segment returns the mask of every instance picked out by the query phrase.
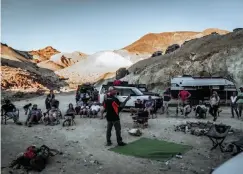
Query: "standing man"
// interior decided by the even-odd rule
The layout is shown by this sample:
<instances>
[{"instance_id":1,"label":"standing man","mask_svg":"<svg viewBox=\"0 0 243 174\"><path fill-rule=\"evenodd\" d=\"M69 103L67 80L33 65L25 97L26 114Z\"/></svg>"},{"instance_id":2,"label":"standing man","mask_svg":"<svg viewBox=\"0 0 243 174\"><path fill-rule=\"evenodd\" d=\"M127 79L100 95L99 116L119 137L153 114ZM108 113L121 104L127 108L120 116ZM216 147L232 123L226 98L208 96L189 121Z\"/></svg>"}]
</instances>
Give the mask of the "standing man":
<instances>
[{"instance_id":1,"label":"standing man","mask_svg":"<svg viewBox=\"0 0 243 174\"><path fill-rule=\"evenodd\" d=\"M239 116L237 108L237 104L235 102L237 98L236 94L237 93L233 92L233 96L230 97L231 101L231 108L232 118L234 118L234 111L239 119Z\"/></svg>"},{"instance_id":2,"label":"standing man","mask_svg":"<svg viewBox=\"0 0 243 174\"><path fill-rule=\"evenodd\" d=\"M191 95L187 90L181 90L178 95L179 98L181 102L182 107L185 103L186 105L186 103L189 97L190 99Z\"/></svg>"},{"instance_id":3,"label":"standing man","mask_svg":"<svg viewBox=\"0 0 243 174\"><path fill-rule=\"evenodd\" d=\"M179 110L181 110L180 108L182 107L183 108L182 110L182 115L186 116L184 115L185 113L183 111L184 111L184 107L187 105L187 101L189 97L190 99L191 95L187 90L181 90L178 95L178 100L179 98L177 109L176 111L178 115Z\"/></svg>"},{"instance_id":4,"label":"standing man","mask_svg":"<svg viewBox=\"0 0 243 174\"><path fill-rule=\"evenodd\" d=\"M243 85L242 87L241 85L240 90L238 93L237 98L235 102L236 104L237 102L239 113L239 117L243 116L242 115L243 105Z\"/></svg>"},{"instance_id":5,"label":"standing man","mask_svg":"<svg viewBox=\"0 0 243 174\"><path fill-rule=\"evenodd\" d=\"M50 90L50 92L47 96L45 101L46 109L46 110L50 110L51 109L51 105L52 101L56 98L55 97L53 90Z\"/></svg>"},{"instance_id":6,"label":"standing man","mask_svg":"<svg viewBox=\"0 0 243 174\"><path fill-rule=\"evenodd\" d=\"M116 94L117 94L113 87L109 87L108 94L107 92L106 98L104 102L104 107L106 112L107 126L107 132L106 136L107 142L107 146L108 146L112 145L111 138L110 140L111 136L112 127L114 126L116 131L117 142L119 146L123 146L127 144L122 141L121 132L121 127L120 122L119 113L125 105L126 103L130 98L130 96L129 95L123 103L122 103L117 99Z\"/></svg>"},{"instance_id":7,"label":"standing man","mask_svg":"<svg viewBox=\"0 0 243 174\"><path fill-rule=\"evenodd\" d=\"M168 106L169 102L171 99L170 89L168 87L163 94L163 111L162 112L167 114L168 116Z\"/></svg>"}]
</instances>

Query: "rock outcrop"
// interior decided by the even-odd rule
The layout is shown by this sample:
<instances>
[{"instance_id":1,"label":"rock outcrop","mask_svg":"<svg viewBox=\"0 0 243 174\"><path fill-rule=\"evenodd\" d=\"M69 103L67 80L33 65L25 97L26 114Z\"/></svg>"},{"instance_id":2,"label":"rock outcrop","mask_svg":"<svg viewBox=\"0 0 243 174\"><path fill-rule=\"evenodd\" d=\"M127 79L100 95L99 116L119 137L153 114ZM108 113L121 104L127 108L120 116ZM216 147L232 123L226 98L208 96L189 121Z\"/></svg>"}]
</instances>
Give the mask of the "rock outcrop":
<instances>
[{"instance_id":1,"label":"rock outcrop","mask_svg":"<svg viewBox=\"0 0 243 174\"><path fill-rule=\"evenodd\" d=\"M22 52L22 54L14 49L2 43L1 48L1 88L4 90L12 89L16 90L29 89L38 89L57 88L67 84L64 82L59 80L59 77L52 71L48 69L39 67L34 63L33 59L28 58L27 55L23 54L27 52Z\"/></svg>"},{"instance_id":2,"label":"rock outcrop","mask_svg":"<svg viewBox=\"0 0 243 174\"><path fill-rule=\"evenodd\" d=\"M148 53L152 54L156 51L162 50L164 53L168 46L175 44L179 44L180 45L186 41L189 40L202 37L208 35L209 35L214 32L215 32L221 35L226 34L229 32L227 31L214 28L210 28L201 32L185 31L170 32L156 33L150 33L142 37L141 38L130 45L129 45L122 49L124 49L130 52L139 54L142 53Z\"/></svg>"},{"instance_id":3,"label":"rock outcrop","mask_svg":"<svg viewBox=\"0 0 243 174\"><path fill-rule=\"evenodd\" d=\"M49 60L51 56L56 55L54 54L60 53L59 51L54 48L50 46L48 46L44 48L39 50L35 50L28 52L32 55L33 55L34 58L42 61L47 60Z\"/></svg>"},{"instance_id":4,"label":"rock outcrop","mask_svg":"<svg viewBox=\"0 0 243 174\"><path fill-rule=\"evenodd\" d=\"M166 49L165 54L169 54L180 48L181 47L177 44L174 44L170 46Z\"/></svg>"},{"instance_id":5,"label":"rock outcrop","mask_svg":"<svg viewBox=\"0 0 243 174\"><path fill-rule=\"evenodd\" d=\"M143 60L133 65L128 69L130 74L123 79L128 81L131 83L144 83L149 85L149 87L155 90L161 90L166 87L170 86L170 79L176 76L185 74L192 75L199 75L203 72L207 72L212 75L219 75L234 81L237 86L242 85L243 83L243 31L241 30L237 32L232 32L225 35L211 35L205 36L201 38L191 40L185 44L178 50L170 54L165 55Z\"/></svg>"}]
</instances>

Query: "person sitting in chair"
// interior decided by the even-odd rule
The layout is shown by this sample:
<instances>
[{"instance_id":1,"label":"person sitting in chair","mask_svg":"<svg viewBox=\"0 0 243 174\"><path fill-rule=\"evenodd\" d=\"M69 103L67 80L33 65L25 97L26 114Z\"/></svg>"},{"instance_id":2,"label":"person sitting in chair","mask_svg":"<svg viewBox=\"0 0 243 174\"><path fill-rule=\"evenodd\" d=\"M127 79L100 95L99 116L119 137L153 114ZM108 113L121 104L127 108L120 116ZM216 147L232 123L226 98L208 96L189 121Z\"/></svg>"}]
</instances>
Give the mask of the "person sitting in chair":
<instances>
[{"instance_id":1,"label":"person sitting in chair","mask_svg":"<svg viewBox=\"0 0 243 174\"><path fill-rule=\"evenodd\" d=\"M192 107L189 101L185 102L187 103L184 103L183 109L183 113L185 118L191 113L192 109Z\"/></svg>"},{"instance_id":2,"label":"person sitting in chair","mask_svg":"<svg viewBox=\"0 0 243 174\"><path fill-rule=\"evenodd\" d=\"M131 116L135 115L133 114L136 113L137 113L142 110L143 112L144 108L144 105L142 101L143 100L137 99L135 102L135 108L131 108L130 112L131 110Z\"/></svg>"},{"instance_id":3,"label":"person sitting in chair","mask_svg":"<svg viewBox=\"0 0 243 174\"><path fill-rule=\"evenodd\" d=\"M27 120L26 119L25 125L29 125L27 126L31 127L33 123L38 123L40 120L42 116L42 113L40 109L37 108L39 107L35 104L34 104L28 115Z\"/></svg>"},{"instance_id":4,"label":"person sitting in chair","mask_svg":"<svg viewBox=\"0 0 243 174\"><path fill-rule=\"evenodd\" d=\"M10 100L6 99L8 100L5 100L5 104L2 105L1 109L3 113L1 114L6 114L7 116L8 117L13 119L14 123L18 125L23 125L21 124L23 123L19 122L19 116L17 112L17 109L14 104L12 104Z\"/></svg>"},{"instance_id":5,"label":"person sitting in chair","mask_svg":"<svg viewBox=\"0 0 243 174\"><path fill-rule=\"evenodd\" d=\"M195 117L198 118L206 118L206 114L208 109L207 108L205 104L201 101L199 101L199 104L195 107L194 111L195 109Z\"/></svg>"},{"instance_id":6,"label":"person sitting in chair","mask_svg":"<svg viewBox=\"0 0 243 174\"><path fill-rule=\"evenodd\" d=\"M90 114L93 116L97 115L100 110L101 107L99 106L97 102L95 102L91 105L90 110Z\"/></svg>"},{"instance_id":7,"label":"person sitting in chair","mask_svg":"<svg viewBox=\"0 0 243 174\"><path fill-rule=\"evenodd\" d=\"M81 109L81 108L84 104L82 100L83 99L79 99L76 104L75 110L77 114L79 114Z\"/></svg>"},{"instance_id":8,"label":"person sitting in chair","mask_svg":"<svg viewBox=\"0 0 243 174\"><path fill-rule=\"evenodd\" d=\"M76 114L76 110L74 108L72 103L70 103L66 112L65 116L71 116L74 120L74 118Z\"/></svg>"},{"instance_id":9,"label":"person sitting in chair","mask_svg":"<svg viewBox=\"0 0 243 174\"><path fill-rule=\"evenodd\" d=\"M61 112L56 105L52 105L51 109L48 111L48 118L47 118L51 126L55 125L54 122L58 120L59 120L59 119L61 116Z\"/></svg>"},{"instance_id":10,"label":"person sitting in chair","mask_svg":"<svg viewBox=\"0 0 243 174\"><path fill-rule=\"evenodd\" d=\"M151 96L149 96L147 101L145 103L145 112L146 110L149 114L149 117L151 117L152 111L153 113L154 105L154 99L153 101Z\"/></svg>"}]
</instances>

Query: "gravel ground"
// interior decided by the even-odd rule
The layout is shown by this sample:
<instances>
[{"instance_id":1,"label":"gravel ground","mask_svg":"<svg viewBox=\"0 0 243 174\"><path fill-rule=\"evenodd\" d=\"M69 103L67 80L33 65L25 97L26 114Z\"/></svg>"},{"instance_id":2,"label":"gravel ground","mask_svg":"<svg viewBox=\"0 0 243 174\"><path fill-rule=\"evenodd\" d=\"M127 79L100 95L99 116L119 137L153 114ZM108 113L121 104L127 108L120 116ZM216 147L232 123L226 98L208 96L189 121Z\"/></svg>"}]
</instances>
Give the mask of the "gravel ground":
<instances>
[{"instance_id":1,"label":"gravel ground","mask_svg":"<svg viewBox=\"0 0 243 174\"><path fill-rule=\"evenodd\" d=\"M110 173L115 174L132 174L151 173L155 174L159 173L170 174L204 174L210 173L211 169L216 167L231 157L229 153L221 153L219 149L209 151L212 146L210 140L206 137L197 137L192 135L174 131L174 126L189 121L198 121L192 117L187 119L173 117L175 111L171 109L171 116L159 115L157 119L149 120L149 128L142 130L144 137L162 139L167 141L190 145L193 149L184 154L182 159L174 158L170 159L167 163L136 158L117 154L108 150L105 144L106 121L98 119L80 118L77 116L75 120L76 125L68 128L64 128L60 125L52 126L37 125L30 128L23 126L14 125L10 119L6 125L1 125L2 137L1 146L2 154L2 173L21 173L21 170L12 171L6 167L17 154L23 151L29 146L33 144L38 145L44 144L50 147L62 151L64 155L58 155L50 159L50 162L45 169L40 173L63 173L106 174ZM131 142L140 138L131 136L127 132L133 125L132 120L128 113L121 113L122 135L125 142ZM230 118L230 110L224 107L221 115L216 123L224 123L230 125L235 128L243 130L243 121ZM20 109L20 120L24 122L26 117L22 108L25 104L30 102L37 105L44 110L44 102L45 96L40 97L19 101L15 103ZM64 112L70 102L74 103L74 94L58 94L57 98L60 102L60 109ZM236 135L231 134L226 138L225 142L237 139ZM116 138L114 132L112 138L115 147L116 145ZM212 121L212 117L208 117L206 121Z\"/></svg>"}]
</instances>

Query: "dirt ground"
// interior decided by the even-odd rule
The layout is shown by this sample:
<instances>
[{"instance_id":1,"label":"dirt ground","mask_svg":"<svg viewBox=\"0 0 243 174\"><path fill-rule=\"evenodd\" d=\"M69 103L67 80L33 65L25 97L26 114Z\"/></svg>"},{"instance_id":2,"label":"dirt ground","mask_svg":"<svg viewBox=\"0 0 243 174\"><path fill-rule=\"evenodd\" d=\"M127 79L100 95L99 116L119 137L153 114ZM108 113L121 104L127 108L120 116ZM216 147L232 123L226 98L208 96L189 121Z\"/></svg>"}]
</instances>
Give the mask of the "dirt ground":
<instances>
[{"instance_id":1,"label":"dirt ground","mask_svg":"<svg viewBox=\"0 0 243 174\"><path fill-rule=\"evenodd\" d=\"M7 125L1 125L1 136L2 173L24 173L20 170L12 170L6 167L16 155L23 151L29 146L33 144L38 145L44 144L52 148L60 150L64 154L52 157L49 164L41 173L45 174L56 173L63 173L106 174L132 174L151 173L155 174L159 173L170 174L206 174L210 173L211 169L216 167L231 157L231 154L225 153L221 153L219 149L209 151L212 146L210 140L206 137L197 137L192 135L174 131L174 126L187 121L198 121L192 115L187 119L172 117L176 113L171 109L171 116L159 115L157 119L149 120L149 128L142 130L144 137L153 138L189 145L193 147L191 150L184 154L182 159L173 158L166 162L161 162L121 155L110 151L105 145L106 125L106 120L101 120L97 118L80 118L77 116L75 120L76 125L68 128L64 128L60 125L52 126L37 125L32 127L18 126L13 124L12 120L8 121ZM122 135L125 142L131 142L140 138L129 135L128 131L133 125L132 119L127 112L121 113ZM232 126L237 129L243 130L243 121L230 118L230 110L224 107L221 115L217 121L217 124L221 122ZM44 110L44 102L45 96L35 98L19 101L14 104L20 108L20 119L23 123L26 118L22 108L25 104L30 102L37 105ZM75 99L74 94L60 94L56 97L60 102L60 109L64 112L70 102L75 103ZM227 142L238 138L231 134L224 140ZM116 139L114 131L112 138L114 146L116 146ZM212 121L212 117L208 116L207 121Z\"/></svg>"}]
</instances>

